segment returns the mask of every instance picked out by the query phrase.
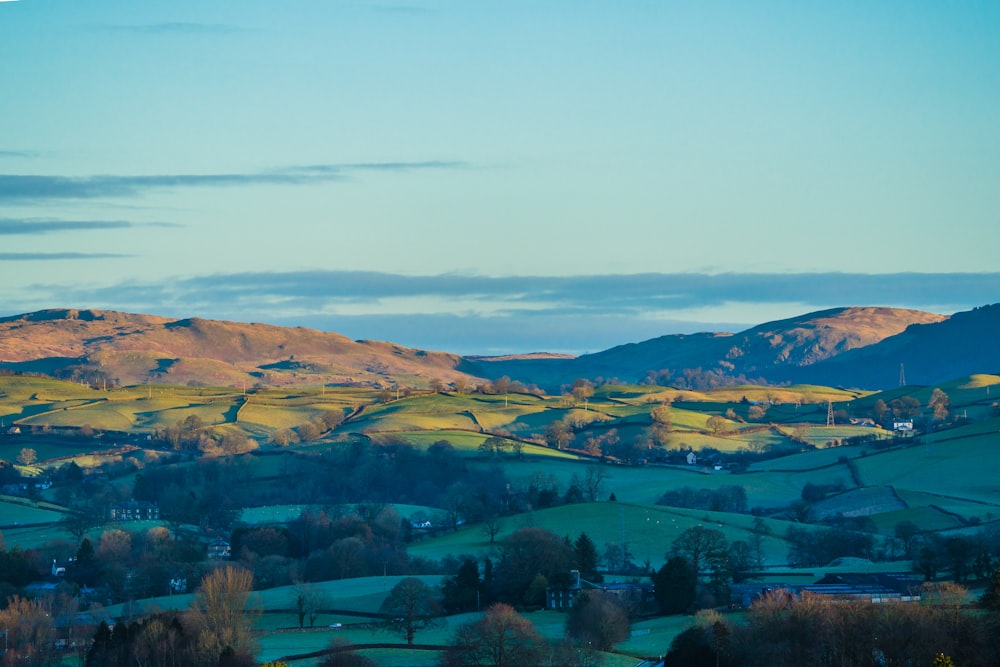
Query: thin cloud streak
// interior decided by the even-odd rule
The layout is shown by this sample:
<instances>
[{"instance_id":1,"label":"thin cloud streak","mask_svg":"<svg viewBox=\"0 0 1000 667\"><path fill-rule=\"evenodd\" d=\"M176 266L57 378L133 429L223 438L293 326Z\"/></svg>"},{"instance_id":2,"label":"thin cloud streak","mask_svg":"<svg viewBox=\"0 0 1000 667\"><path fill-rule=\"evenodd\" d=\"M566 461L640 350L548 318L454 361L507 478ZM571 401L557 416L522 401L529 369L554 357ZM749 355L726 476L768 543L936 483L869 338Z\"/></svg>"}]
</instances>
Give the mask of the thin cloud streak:
<instances>
[{"instance_id":1,"label":"thin cloud streak","mask_svg":"<svg viewBox=\"0 0 1000 667\"><path fill-rule=\"evenodd\" d=\"M36 175L0 174L0 201L40 201L64 199L92 199L108 197L135 197L149 190L214 187L233 187L263 185L306 185L347 179L352 171L389 171L402 172L432 169L459 169L468 166L462 161L424 161L415 162L328 164L299 166L252 173L203 174L119 175L100 175L80 177Z\"/></svg>"},{"instance_id":2,"label":"thin cloud streak","mask_svg":"<svg viewBox=\"0 0 1000 667\"><path fill-rule=\"evenodd\" d=\"M38 219L0 219L0 235L38 235L58 232L92 230L120 229L133 227L135 224L125 221L104 221L98 220L82 221Z\"/></svg>"},{"instance_id":3,"label":"thin cloud streak","mask_svg":"<svg viewBox=\"0 0 1000 667\"><path fill-rule=\"evenodd\" d=\"M356 271L306 271L281 273L253 272L190 277L174 283L174 289L217 299L255 298L263 294L285 298L304 298L378 302L387 298L462 297L488 302L500 300L523 304L542 303L550 306L606 311L694 308L732 303L808 303L831 306L838 305L873 304L916 306L960 302L974 304L990 303L1000 292L1000 273L942 274L902 273L881 275L829 273L782 274L629 274L555 277L535 276L490 277L447 274L432 276L408 276L388 273Z\"/></svg>"},{"instance_id":4,"label":"thin cloud streak","mask_svg":"<svg viewBox=\"0 0 1000 667\"><path fill-rule=\"evenodd\" d=\"M378 272L317 270L296 272L250 272L194 276L143 284L134 281L97 289L62 285L43 286L54 294L113 303L117 300L148 304L183 303L206 308L229 304L280 304L285 309L319 312L350 304L368 304L383 312L387 302L433 300L447 304L471 303L477 311L500 316L535 311L557 312L565 314L638 313L648 314L741 304L810 304L819 308L853 305L879 305L918 308L955 304L958 309L992 303L1000 292L1000 273L948 274L899 273L886 275L826 273L788 274L673 274L603 275L556 277L534 276L489 277L456 275L414 276Z\"/></svg>"},{"instance_id":5,"label":"thin cloud streak","mask_svg":"<svg viewBox=\"0 0 1000 667\"><path fill-rule=\"evenodd\" d=\"M0 261L42 261L65 260L82 260L105 259L128 258L134 256L128 254L104 253L54 252L56 253L0 253Z\"/></svg>"}]
</instances>

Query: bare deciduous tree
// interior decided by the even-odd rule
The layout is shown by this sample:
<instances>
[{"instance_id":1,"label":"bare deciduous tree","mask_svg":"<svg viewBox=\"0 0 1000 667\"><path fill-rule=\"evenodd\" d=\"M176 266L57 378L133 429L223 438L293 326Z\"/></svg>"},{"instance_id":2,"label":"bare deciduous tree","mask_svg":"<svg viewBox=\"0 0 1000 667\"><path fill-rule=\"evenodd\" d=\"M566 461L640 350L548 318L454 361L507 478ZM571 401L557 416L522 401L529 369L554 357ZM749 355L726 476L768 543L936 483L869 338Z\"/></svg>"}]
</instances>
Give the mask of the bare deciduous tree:
<instances>
[{"instance_id":1,"label":"bare deciduous tree","mask_svg":"<svg viewBox=\"0 0 1000 667\"><path fill-rule=\"evenodd\" d=\"M216 662L226 647L238 652L253 652L254 646L251 613L247 605L253 582L252 572L239 567L227 566L215 570L205 575L195 595L189 616L197 633L198 650L203 657Z\"/></svg>"},{"instance_id":2,"label":"bare deciduous tree","mask_svg":"<svg viewBox=\"0 0 1000 667\"><path fill-rule=\"evenodd\" d=\"M433 625L441 612L441 604L435 592L422 581L414 577L407 577L393 587L379 609L380 613L387 615L385 623L386 628L402 635L409 645L413 644L416 631Z\"/></svg>"}]
</instances>

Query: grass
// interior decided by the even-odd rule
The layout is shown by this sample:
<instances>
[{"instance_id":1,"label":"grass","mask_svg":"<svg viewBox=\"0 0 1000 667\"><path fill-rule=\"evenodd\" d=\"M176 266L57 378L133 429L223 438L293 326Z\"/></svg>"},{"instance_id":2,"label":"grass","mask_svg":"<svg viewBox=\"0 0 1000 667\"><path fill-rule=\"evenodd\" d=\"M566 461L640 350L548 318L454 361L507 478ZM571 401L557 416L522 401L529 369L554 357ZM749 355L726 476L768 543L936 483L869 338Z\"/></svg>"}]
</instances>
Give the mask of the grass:
<instances>
[{"instance_id":1,"label":"grass","mask_svg":"<svg viewBox=\"0 0 1000 667\"><path fill-rule=\"evenodd\" d=\"M1000 506L1000 488L996 483L994 470L986 463L995 459L997 446L1000 438L996 433L985 433L960 439L944 439L907 448L856 459L855 463L865 484L873 485L891 485L898 490L924 491L960 499L981 501Z\"/></svg>"},{"instance_id":2,"label":"grass","mask_svg":"<svg viewBox=\"0 0 1000 667\"><path fill-rule=\"evenodd\" d=\"M599 500L607 500L613 492L617 501L653 505L666 490L683 486L714 489L728 485L744 486L747 494L749 506L773 507L786 505L800 498L802 489L807 482L818 484L843 484L847 489L853 486L849 469L844 465L813 472L759 472L736 474L699 467L664 466L652 465L639 467L631 466L605 465L607 477L600 486ZM581 462L570 465L552 458L518 462L509 460L502 464L507 477L513 481L528 480L537 475L545 477L552 476L564 490L575 478L582 481L587 471L586 466L600 464L588 462Z\"/></svg>"},{"instance_id":3,"label":"grass","mask_svg":"<svg viewBox=\"0 0 1000 667\"><path fill-rule=\"evenodd\" d=\"M666 551L680 533L694 525L707 524L724 532L729 540L747 540L755 518L748 515L739 515L635 504L598 502L557 507L502 519L498 541L522 527L533 526L575 539L584 531L589 535L602 554L607 544L620 544L623 534L636 563L641 564L648 559L655 568L663 564ZM412 544L407 550L411 555L437 559L450 555L482 556L493 551L486 536L477 524ZM764 548L768 561L783 562L788 545L780 538L787 526L786 522L766 520L774 537L766 538Z\"/></svg>"},{"instance_id":4,"label":"grass","mask_svg":"<svg viewBox=\"0 0 1000 667\"><path fill-rule=\"evenodd\" d=\"M756 472L774 470L806 471L836 464L843 459L852 459L863 455L871 450L866 446L850 446L828 447L788 455L778 458L755 462L747 468L751 471Z\"/></svg>"},{"instance_id":5,"label":"grass","mask_svg":"<svg viewBox=\"0 0 1000 667\"><path fill-rule=\"evenodd\" d=\"M439 652L407 649L400 636L367 625L348 622L342 628L330 629L324 625L313 630L270 632L259 638L260 650L257 656L258 661L275 660L286 656L322 650L329 647L336 639L356 644L400 642L400 648L384 649L362 649L357 652L381 664L401 667L434 665L441 664ZM657 655L658 650L646 651L642 649L654 646L657 641L665 640L667 646L676 632L684 629L691 622L690 617L672 617L668 620L641 623L632 627L638 632L634 641L628 640L616 648L616 652L600 655L604 667L630 667L636 663L636 655ZM473 613L442 618L437 625L417 632L416 639L417 643L434 644L448 644L459 626L476 620L480 615ZM563 638L565 630L565 614L552 611L539 611L523 614L546 639L557 641ZM297 624L295 617L289 615L288 619ZM296 665L316 664L307 661Z\"/></svg>"},{"instance_id":6,"label":"grass","mask_svg":"<svg viewBox=\"0 0 1000 667\"><path fill-rule=\"evenodd\" d=\"M39 523L52 523L60 521L67 515L56 506L45 503L36 503L25 498L5 497L0 497L0 524L6 532L9 526Z\"/></svg>"}]
</instances>

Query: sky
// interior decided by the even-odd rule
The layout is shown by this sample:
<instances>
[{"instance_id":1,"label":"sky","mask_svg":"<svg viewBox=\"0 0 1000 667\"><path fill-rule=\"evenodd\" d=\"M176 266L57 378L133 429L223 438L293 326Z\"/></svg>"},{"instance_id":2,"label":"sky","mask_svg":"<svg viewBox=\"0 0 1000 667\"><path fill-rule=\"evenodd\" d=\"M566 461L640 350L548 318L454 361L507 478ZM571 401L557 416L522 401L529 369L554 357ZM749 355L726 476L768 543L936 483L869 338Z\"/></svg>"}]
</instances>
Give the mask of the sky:
<instances>
[{"instance_id":1,"label":"sky","mask_svg":"<svg viewBox=\"0 0 1000 667\"><path fill-rule=\"evenodd\" d=\"M49 308L86 308L303 326L417 347L476 355L542 351L584 353L673 333L731 331L830 307L871 305L913 308L948 314L1000 300L1000 3L987 1L775 2L533 0L377 1L2 0L0 4L0 317Z\"/></svg>"}]
</instances>

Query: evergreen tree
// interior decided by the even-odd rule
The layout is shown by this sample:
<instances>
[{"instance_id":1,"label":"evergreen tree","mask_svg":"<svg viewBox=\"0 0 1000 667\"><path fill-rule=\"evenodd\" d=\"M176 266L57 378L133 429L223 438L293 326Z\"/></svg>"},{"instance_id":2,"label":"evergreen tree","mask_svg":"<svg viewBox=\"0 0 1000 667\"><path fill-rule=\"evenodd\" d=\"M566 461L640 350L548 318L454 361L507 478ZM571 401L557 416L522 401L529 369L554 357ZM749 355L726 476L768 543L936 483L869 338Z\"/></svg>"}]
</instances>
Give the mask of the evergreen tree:
<instances>
[{"instance_id":1,"label":"evergreen tree","mask_svg":"<svg viewBox=\"0 0 1000 667\"><path fill-rule=\"evenodd\" d=\"M597 570L599 559L595 543L592 540L585 532L581 533L573 545L577 569L580 571L580 575L582 579L595 583L599 583L603 581L603 577Z\"/></svg>"},{"instance_id":2,"label":"evergreen tree","mask_svg":"<svg viewBox=\"0 0 1000 667\"><path fill-rule=\"evenodd\" d=\"M1000 612L1000 568L996 568L993 572L990 580L983 594L978 601L983 608L996 612Z\"/></svg>"},{"instance_id":3,"label":"evergreen tree","mask_svg":"<svg viewBox=\"0 0 1000 667\"><path fill-rule=\"evenodd\" d=\"M442 586L443 599L442 603L446 611L450 614L477 610L479 602L481 581L478 566L473 559L465 559L455 575L446 579Z\"/></svg>"},{"instance_id":4,"label":"evergreen tree","mask_svg":"<svg viewBox=\"0 0 1000 667\"><path fill-rule=\"evenodd\" d=\"M96 631L90 647L86 656L86 667L102 667L115 664L113 657L113 641L112 634L107 622L102 620Z\"/></svg>"},{"instance_id":5,"label":"evergreen tree","mask_svg":"<svg viewBox=\"0 0 1000 667\"><path fill-rule=\"evenodd\" d=\"M664 614L675 614L688 612L695 600L697 585L697 574L687 559L682 556L672 556L652 577L654 584L654 595Z\"/></svg>"},{"instance_id":6,"label":"evergreen tree","mask_svg":"<svg viewBox=\"0 0 1000 667\"><path fill-rule=\"evenodd\" d=\"M482 579L480 587L480 608L485 607L495 601L496 593L496 583L494 570L494 566L491 559L487 557L484 559Z\"/></svg>"}]
</instances>

